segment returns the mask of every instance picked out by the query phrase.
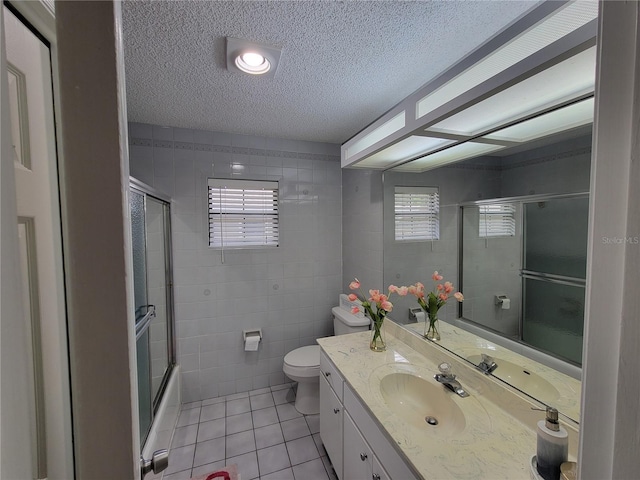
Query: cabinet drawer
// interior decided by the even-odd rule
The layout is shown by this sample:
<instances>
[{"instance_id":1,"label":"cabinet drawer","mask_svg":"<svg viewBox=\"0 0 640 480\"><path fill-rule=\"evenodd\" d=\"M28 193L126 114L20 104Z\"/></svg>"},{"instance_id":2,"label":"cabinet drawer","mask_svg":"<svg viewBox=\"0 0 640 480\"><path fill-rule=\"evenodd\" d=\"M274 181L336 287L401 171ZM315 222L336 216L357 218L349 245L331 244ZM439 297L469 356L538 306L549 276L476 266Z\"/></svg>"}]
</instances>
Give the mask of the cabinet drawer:
<instances>
[{"instance_id":1,"label":"cabinet drawer","mask_svg":"<svg viewBox=\"0 0 640 480\"><path fill-rule=\"evenodd\" d=\"M323 350L321 351L320 362L320 367L321 375L326 378L328 382L341 402L343 399L343 386L344 382L343 378Z\"/></svg>"}]
</instances>

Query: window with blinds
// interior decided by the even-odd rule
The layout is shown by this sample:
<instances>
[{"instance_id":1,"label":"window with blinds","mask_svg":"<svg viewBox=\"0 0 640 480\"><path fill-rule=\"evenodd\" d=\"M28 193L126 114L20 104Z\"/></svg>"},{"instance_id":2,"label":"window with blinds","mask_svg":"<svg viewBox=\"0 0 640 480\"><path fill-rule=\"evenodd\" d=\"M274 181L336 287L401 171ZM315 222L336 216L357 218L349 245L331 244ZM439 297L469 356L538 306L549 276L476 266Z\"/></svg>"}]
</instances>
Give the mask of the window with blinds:
<instances>
[{"instance_id":1,"label":"window with blinds","mask_svg":"<svg viewBox=\"0 0 640 480\"><path fill-rule=\"evenodd\" d=\"M433 240L439 239L439 198L438 187L411 187L395 186L395 241L410 241Z\"/></svg>"},{"instance_id":2,"label":"window with blinds","mask_svg":"<svg viewBox=\"0 0 640 480\"><path fill-rule=\"evenodd\" d=\"M223 248L279 246L278 182L268 181L234 180L208 179L209 226L209 247Z\"/></svg>"},{"instance_id":3,"label":"window with blinds","mask_svg":"<svg viewBox=\"0 0 640 480\"><path fill-rule=\"evenodd\" d=\"M479 206L479 235L481 238L496 237L515 236L515 204L491 204Z\"/></svg>"}]
</instances>

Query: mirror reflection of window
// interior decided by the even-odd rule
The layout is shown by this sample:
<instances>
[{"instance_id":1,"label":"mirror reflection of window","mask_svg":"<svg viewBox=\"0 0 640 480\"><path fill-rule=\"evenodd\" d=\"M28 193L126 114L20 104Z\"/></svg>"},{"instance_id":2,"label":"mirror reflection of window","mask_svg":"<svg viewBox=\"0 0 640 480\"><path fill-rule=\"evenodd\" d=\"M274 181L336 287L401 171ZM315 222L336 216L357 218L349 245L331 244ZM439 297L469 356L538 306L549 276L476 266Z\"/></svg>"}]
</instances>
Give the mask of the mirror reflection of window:
<instances>
[{"instance_id":1,"label":"mirror reflection of window","mask_svg":"<svg viewBox=\"0 0 640 480\"><path fill-rule=\"evenodd\" d=\"M396 186L394 190L395 236L395 241L411 241L438 240L440 236L439 227L439 191L437 187L407 186Z\"/></svg>"}]
</instances>

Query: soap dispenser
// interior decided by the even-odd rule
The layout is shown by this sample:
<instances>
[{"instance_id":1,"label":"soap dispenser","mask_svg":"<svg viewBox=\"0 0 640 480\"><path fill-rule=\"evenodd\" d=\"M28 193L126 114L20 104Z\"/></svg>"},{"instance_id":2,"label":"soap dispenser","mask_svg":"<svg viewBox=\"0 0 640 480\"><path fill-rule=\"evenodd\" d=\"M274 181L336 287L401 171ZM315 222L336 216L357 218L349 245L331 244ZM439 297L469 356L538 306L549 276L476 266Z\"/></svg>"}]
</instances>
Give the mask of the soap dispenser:
<instances>
[{"instance_id":1,"label":"soap dispenser","mask_svg":"<svg viewBox=\"0 0 640 480\"><path fill-rule=\"evenodd\" d=\"M561 471L560 467L562 463L568 461L568 432L559 424L558 415L558 409L551 407L546 407L546 420L540 420L537 424L537 450L536 454L537 470L540 475L546 480L559 480Z\"/></svg>"}]
</instances>

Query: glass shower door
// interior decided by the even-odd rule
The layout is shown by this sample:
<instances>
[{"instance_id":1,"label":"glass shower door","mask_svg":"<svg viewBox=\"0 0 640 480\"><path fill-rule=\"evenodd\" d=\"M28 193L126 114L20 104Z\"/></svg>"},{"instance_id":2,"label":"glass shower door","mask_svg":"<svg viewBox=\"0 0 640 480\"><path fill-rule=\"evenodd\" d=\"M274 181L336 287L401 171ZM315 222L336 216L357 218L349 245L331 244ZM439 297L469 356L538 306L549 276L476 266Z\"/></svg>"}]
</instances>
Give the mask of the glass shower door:
<instances>
[{"instance_id":1,"label":"glass shower door","mask_svg":"<svg viewBox=\"0 0 640 480\"><path fill-rule=\"evenodd\" d=\"M581 365L584 312L588 217L588 196L582 196L528 203L524 204L524 243L523 292L524 300L522 334L523 341L530 345Z\"/></svg>"},{"instance_id":2,"label":"glass shower door","mask_svg":"<svg viewBox=\"0 0 640 480\"><path fill-rule=\"evenodd\" d=\"M132 186L130 197L134 282L136 345L138 383L138 403L141 441L143 445L153 423L153 419L174 362L171 281L169 204Z\"/></svg>"}]
</instances>

